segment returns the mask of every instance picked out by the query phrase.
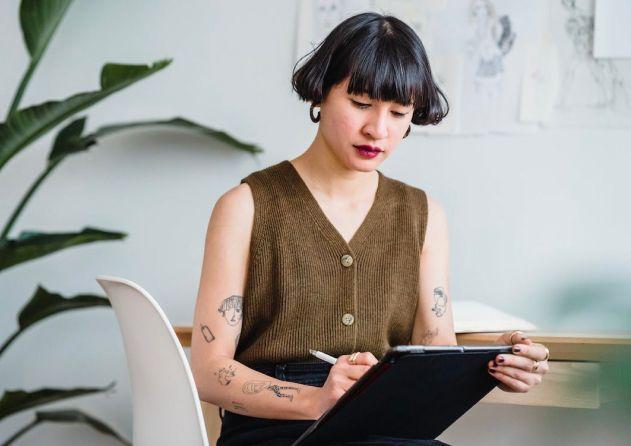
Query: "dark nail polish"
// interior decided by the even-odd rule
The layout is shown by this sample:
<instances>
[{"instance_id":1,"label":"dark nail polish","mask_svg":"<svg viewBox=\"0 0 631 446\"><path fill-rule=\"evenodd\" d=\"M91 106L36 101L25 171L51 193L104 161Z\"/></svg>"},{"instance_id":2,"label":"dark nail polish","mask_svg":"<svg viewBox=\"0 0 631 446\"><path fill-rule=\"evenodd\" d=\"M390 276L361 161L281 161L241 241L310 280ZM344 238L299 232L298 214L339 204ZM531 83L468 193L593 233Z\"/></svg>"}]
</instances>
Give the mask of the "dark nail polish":
<instances>
[{"instance_id":1,"label":"dark nail polish","mask_svg":"<svg viewBox=\"0 0 631 446\"><path fill-rule=\"evenodd\" d=\"M502 357L498 357L497 360L497 362L502 363L504 362L504 358Z\"/></svg>"},{"instance_id":2,"label":"dark nail polish","mask_svg":"<svg viewBox=\"0 0 631 446\"><path fill-rule=\"evenodd\" d=\"M521 350L521 348L516 346L516 347L513 348L513 351L516 352L520 352Z\"/></svg>"},{"instance_id":3,"label":"dark nail polish","mask_svg":"<svg viewBox=\"0 0 631 446\"><path fill-rule=\"evenodd\" d=\"M494 372L495 374L496 370L491 368L490 370L489 368L489 372L493 374Z\"/></svg>"}]
</instances>

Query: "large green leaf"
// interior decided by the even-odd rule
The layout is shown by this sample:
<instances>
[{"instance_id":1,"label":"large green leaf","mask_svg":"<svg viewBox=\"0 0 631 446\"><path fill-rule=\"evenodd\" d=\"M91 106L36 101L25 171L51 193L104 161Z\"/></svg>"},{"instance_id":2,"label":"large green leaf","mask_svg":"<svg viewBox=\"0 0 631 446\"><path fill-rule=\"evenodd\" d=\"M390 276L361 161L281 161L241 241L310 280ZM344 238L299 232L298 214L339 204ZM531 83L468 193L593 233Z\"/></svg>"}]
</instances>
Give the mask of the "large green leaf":
<instances>
[{"instance_id":1,"label":"large green leaf","mask_svg":"<svg viewBox=\"0 0 631 446\"><path fill-rule=\"evenodd\" d=\"M254 144L246 143L240 141L223 131L210 128L181 117L176 117L168 120L155 120L141 121L129 123L115 124L102 127L87 137L96 138L123 130L144 126L158 126L177 127L188 130L199 132L234 148L252 153L259 153L263 151L260 147Z\"/></svg>"},{"instance_id":2,"label":"large green leaf","mask_svg":"<svg viewBox=\"0 0 631 446\"><path fill-rule=\"evenodd\" d=\"M22 78L19 86L16 92L7 116L13 114L17 108L24 92L36 67L39 63L50 41L66 12L73 0L22 0L20 7L20 22L24 41L31 58L28 68Z\"/></svg>"},{"instance_id":3,"label":"large green leaf","mask_svg":"<svg viewBox=\"0 0 631 446\"><path fill-rule=\"evenodd\" d=\"M52 422L65 423L74 422L83 423L102 433L113 437L123 444L131 446L130 442L105 423L80 410L74 409L64 409L66 410L46 411L38 411L34 414L36 419L20 430L0 446L8 446L28 431L40 423L45 422Z\"/></svg>"},{"instance_id":4,"label":"large green leaf","mask_svg":"<svg viewBox=\"0 0 631 446\"><path fill-rule=\"evenodd\" d=\"M65 311L105 306L110 307L110 303L107 298L95 295L87 294L76 295L70 298L66 298L59 294L50 292L39 285L36 291L27 304L23 307L18 316L18 330L11 335L0 348L0 356L4 352L13 341L28 328L34 324L48 317Z\"/></svg>"},{"instance_id":5,"label":"large green leaf","mask_svg":"<svg viewBox=\"0 0 631 446\"><path fill-rule=\"evenodd\" d=\"M61 101L51 101L19 110L9 116L6 122L0 124L0 168L22 149L65 119L118 91L164 68L170 64L171 60L162 60L150 65L136 65L106 64L101 71L101 90L77 94Z\"/></svg>"},{"instance_id":6,"label":"large green leaf","mask_svg":"<svg viewBox=\"0 0 631 446\"><path fill-rule=\"evenodd\" d=\"M8 239L0 240L0 270L28 261L74 246L89 243L112 240L119 240L124 238L127 234L120 232L113 232L105 231L94 228L86 227L81 232L75 233L46 233L30 231L24 231L19 235L17 239Z\"/></svg>"},{"instance_id":7,"label":"large green leaf","mask_svg":"<svg viewBox=\"0 0 631 446\"><path fill-rule=\"evenodd\" d=\"M109 391L115 386L115 381L104 387L76 388L67 389L53 388L43 388L30 392L26 392L21 390L13 391L5 391L0 402L0 420L16 413L46 404L70 398Z\"/></svg>"},{"instance_id":8,"label":"large green leaf","mask_svg":"<svg viewBox=\"0 0 631 446\"><path fill-rule=\"evenodd\" d=\"M83 117L73 121L59 132L48 158L49 162L53 162L73 153L84 151L93 145L97 143L98 138L111 135L118 132L136 128L160 126L180 128L201 133L230 146L236 149L252 153L259 153L263 151L258 145L243 142L224 132L202 125L181 117L177 117L166 120L151 120L114 124L103 126L91 133L81 136L87 118Z\"/></svg>"},{"instance_id":9,"label":"large green leaf","mask_svg":"<svg viewBox=\"0 0 631 446\"><path fill-rule=\"evenodd\" d=\"M73 0L22 0L20 7L20 22L25 43L31 58L38 58L46 49L50 40Z\"/></svg>"}]
</instances>

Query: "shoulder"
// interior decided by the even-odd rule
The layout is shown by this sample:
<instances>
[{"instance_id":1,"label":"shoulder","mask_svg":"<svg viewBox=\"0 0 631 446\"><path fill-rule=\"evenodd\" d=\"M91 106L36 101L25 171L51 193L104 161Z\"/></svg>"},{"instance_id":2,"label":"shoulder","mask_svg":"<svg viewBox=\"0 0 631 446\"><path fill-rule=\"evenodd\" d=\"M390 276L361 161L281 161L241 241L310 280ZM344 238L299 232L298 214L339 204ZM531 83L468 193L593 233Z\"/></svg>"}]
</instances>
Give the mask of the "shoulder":
<instances>
[{"instance_id":1,"label":"shoulder","mask_svg":"<svg viewBox=\"0 0 631 446\"><path fill-rule=\"evenodd\" d=\"M427 199L427 206L428 208L425 241L423 248L424 251L431 250L436 248L441 249L447 246L448 242L448 234L447 217L443 207L438 201L433 198L428 196Z\"/></svg>"},{"instance_id":2,"label":"shoulder","mask_svg":"<svg viewBox=\"0 0 631 446\"><path fill-rule=\"evenodd\" d=\"M241 221L247 218L252 218L254 213L254 202L252 192L250 186L246 183L241 183L222 194L217 201L213 209L213 216L222 220Z\"/></svg>"}]
</instances>

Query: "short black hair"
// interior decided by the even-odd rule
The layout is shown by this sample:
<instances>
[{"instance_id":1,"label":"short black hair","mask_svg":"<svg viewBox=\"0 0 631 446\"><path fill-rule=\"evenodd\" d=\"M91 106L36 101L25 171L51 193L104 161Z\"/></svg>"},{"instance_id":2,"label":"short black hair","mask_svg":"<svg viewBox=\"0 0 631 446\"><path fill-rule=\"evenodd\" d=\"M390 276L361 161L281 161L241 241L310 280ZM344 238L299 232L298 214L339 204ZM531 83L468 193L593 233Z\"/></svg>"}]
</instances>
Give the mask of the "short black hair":
<instances>
[{"instance_id":1,"label":"short black hair","mask_svg":"<svg viewBox=\"0 0 631 446\"><path fill-rule=\"evenodd\" d=\"M292 77L292 86L302 100L318 105L323 101L332 87L350 76L347 92L353 94L366 94L373 100L393 101L402 105L414 105L412 123L419 125L438 124L448 113L449 105L446 97L434 81L424 46L415 31L402 21L393 16L370 12L353 15L341 22L314 49L299 60L294 67ZM298 64L306 57L307 61L298 69Z\"/></svg>"}]
</instances>

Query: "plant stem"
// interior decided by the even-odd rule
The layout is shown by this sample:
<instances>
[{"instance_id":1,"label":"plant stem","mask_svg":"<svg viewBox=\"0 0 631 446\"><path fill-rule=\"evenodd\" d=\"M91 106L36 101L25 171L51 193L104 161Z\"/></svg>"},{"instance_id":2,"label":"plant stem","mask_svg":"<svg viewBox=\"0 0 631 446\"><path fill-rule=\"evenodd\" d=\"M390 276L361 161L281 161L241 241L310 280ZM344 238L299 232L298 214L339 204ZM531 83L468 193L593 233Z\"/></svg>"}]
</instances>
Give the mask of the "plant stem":
<instances>
[{"instance_id":1,"label":"plant stem","mask_svg":"<svg viewBox=\"0 0 631 446\"><path fill-rule=\"evenodd\" d=\"M4 343L0 348L0 357L8 347L13 341L21 332L21 330L18 330L10 336Z\"/></svg>"},{"instance_id":2,"label":"plant stem","mask_svg":"<svg viewBox=\"0 0 631 446\"><path fill-rule=\"evenodd\" d=\"M18 217L28 201L38 187L41 183L52 171L59 163L63 158L58 159L49 163L47 167L44 172L42 172L24 196L12 214L10 218L6 224L0 236L0 240L8 238L9 233Z\"/></svg>"},{"instance_id":3,"label":"plant stem","mask_svg":"<svg viewBox=\"0 0 631 446\"><path fill-rule=\"evenodd\" d=\"M11 106L7 114L6 121L8 121L10 117L17 109L22 98L24 92L36 67L37 62L34 63L34 59L32 59L19 85L15 95L12 102Z\"/></svg>"},{"instance_id":4,"label":"plant stem","mask_svg":"<svg viewBox=\"0 0 631 446\"><path fill-rule=\"evenodd\" d=\"M29 430L34 427L40 422L36 419L29 424L25 426L8 439L1 445L0 446L7 446L13 442Z\"/></svg>"}]
</instances>

